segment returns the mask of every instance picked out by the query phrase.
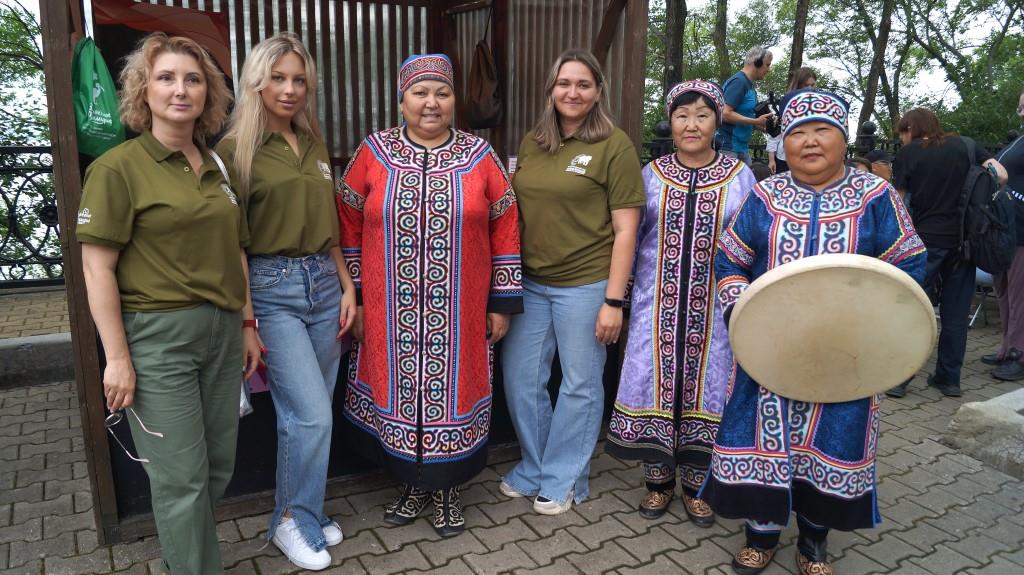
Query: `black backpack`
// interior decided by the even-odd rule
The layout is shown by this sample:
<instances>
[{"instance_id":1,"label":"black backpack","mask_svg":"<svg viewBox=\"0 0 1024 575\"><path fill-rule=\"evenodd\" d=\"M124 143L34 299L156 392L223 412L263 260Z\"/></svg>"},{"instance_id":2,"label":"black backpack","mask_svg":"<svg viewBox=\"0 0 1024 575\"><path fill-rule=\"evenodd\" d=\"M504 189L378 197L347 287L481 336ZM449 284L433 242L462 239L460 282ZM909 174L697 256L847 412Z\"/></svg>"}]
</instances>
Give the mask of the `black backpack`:
<instances>
[{"instance_id":1,"label":"black backpack","mask_svg":"<svg viewBox=\"0 0 1024 575\"><path fill-rule=\"evenodd\" d=\"M961 137L967 147L970 164L961 194L960 205L962 220L959 249L962 259L991 274L1006 272L1010 268L1016 249L1016 235L1013 200L1004 190L1000 190L995 179L988 170L977 163L975 142L971 138Z\"/></svg>"}]
</instances>

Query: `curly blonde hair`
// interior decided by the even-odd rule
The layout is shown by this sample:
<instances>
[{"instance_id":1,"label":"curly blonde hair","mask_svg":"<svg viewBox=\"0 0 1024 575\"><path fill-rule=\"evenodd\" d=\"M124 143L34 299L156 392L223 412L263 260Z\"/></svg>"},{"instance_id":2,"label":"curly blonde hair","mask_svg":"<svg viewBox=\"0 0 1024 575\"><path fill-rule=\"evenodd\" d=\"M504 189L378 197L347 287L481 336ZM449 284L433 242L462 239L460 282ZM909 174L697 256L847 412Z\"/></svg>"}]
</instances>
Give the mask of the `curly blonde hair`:
<instances>
[{"instance_id":1,"label":"curly blonde hair","mask_svg":"<svg viewBox=\"0 0 1024 575\"><path fill-rule=\"evenodd\" d=\"M119 109L122 121L131 130L141 133L152 129L152 113L145 99L147 87L153 64L157 57L167 52L191 56L199 64L208 86L203 111L195 123L194 133L196 137L203 138L218 133L224 124L232 98L222 74L206 51L196 42L188 38L178 36L170 37L161 32L155 32L142 39L135 50L126 57L125 65L119 76L121 87Z\"/></svg>"}]
</instances>

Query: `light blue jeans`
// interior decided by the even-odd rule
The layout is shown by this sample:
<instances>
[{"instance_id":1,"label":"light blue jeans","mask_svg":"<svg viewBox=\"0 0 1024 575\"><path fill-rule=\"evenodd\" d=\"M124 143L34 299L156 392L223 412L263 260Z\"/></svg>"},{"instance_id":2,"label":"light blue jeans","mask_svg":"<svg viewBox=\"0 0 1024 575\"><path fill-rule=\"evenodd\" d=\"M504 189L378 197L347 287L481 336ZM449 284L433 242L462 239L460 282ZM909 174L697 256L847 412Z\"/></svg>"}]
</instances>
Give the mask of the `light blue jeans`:
<instances>
[{"instance_id":1,"label":"light blue jeans","mask_svg":"<svg viewBox=\"0 0 1024 575\"><path fill-rule=\"evenodd\" d=\"M527 495L538 495L563 504L573 492L577 504L588 496L590 461L599 434L604 404L603 374L607 349L595 337L596 318L604 300L607 281L567 288L546 286L524 278L524 314L512 315L509 331L502 343L504 387L508 406L522 452L522 460L503 480L516 490ZM563 375L555 406L551 404L548 388L552 362L557 347Z\"/></svg>"},{"instance_id":2,"label":"light blue jeans","mask_svg":"<svg viewBox=\"0 0 1024 575\"><path fill-rule=\"evenodd\" d=\"M275 506L267 537L271 539L284 511L289 510L307 543L316 551L327 545L321 528L331 520L322 513L332 432L332 401L342 349L338 340L341 291L335 263L327 253L300 258L291 258L280 256L253 256L249 258L250 287L255 315L259 322L259 332L267 351L265 357L270 380L269 385L276 411L278 437Z\"/></svg>"}]
</instances>

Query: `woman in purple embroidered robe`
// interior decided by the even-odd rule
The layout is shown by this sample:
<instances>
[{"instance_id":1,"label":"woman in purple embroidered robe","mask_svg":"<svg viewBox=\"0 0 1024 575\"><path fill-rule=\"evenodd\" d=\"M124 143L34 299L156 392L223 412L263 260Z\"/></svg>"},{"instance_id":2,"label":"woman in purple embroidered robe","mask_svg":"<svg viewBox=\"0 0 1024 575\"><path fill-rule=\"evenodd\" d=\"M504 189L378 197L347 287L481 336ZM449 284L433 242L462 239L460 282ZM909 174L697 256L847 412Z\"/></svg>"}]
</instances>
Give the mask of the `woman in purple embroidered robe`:
<instances>
[{"instance_id":1,"label":"woman in purple embroidered robe","mask_svg":"<svg viewBox=\"0 0 1024 575\"><path fill-rule=\"evenodd\" d=\"M677 468L686 512L696 525L707 527L714 521L710 508L695 497L704 481L727 392L733 377L733 362L722 311L715 289L714 259L719 235L755 182L752 172L738 159L716 153L711 144L723 110L723 98L717 85L699 80L680 83L669 92L666 102L677 151L652 161L643 170L647 201L638 235L638 246L631 297L631 322L620 383L605 448L616 457L643 461L648 493L639 505L640 515L654 519L665 513L674 493Z\"/></svg>"}]
</instances>

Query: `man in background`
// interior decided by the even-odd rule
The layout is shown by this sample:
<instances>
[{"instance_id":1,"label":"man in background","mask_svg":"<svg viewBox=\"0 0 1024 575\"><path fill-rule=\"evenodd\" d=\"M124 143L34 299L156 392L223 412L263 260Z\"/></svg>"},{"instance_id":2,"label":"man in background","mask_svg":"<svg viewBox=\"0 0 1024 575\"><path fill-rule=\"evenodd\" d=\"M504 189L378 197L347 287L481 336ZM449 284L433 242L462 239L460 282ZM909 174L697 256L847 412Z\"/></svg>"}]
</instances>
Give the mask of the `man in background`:
<instances>
[{"instance_id":1,"label":"man in background","mask_svg":"<svg viewBox=\"0 0 1024 575\"><path fill-rule=\"evenodd\" d=\"M758 46L750 49L745 56L743 68L732 76L724 83L725 107L723 117L723 122L716 135L717 147L722 153L736 157L751 166L751 159L749 151L749 144L754 128L765 130L768 121L774 114L770 113L755 117L754 111L757 103L757 94L753 84L761 80L767 75L773 59L772 53L766 48Z\"/></svg>"}]
</instances>

